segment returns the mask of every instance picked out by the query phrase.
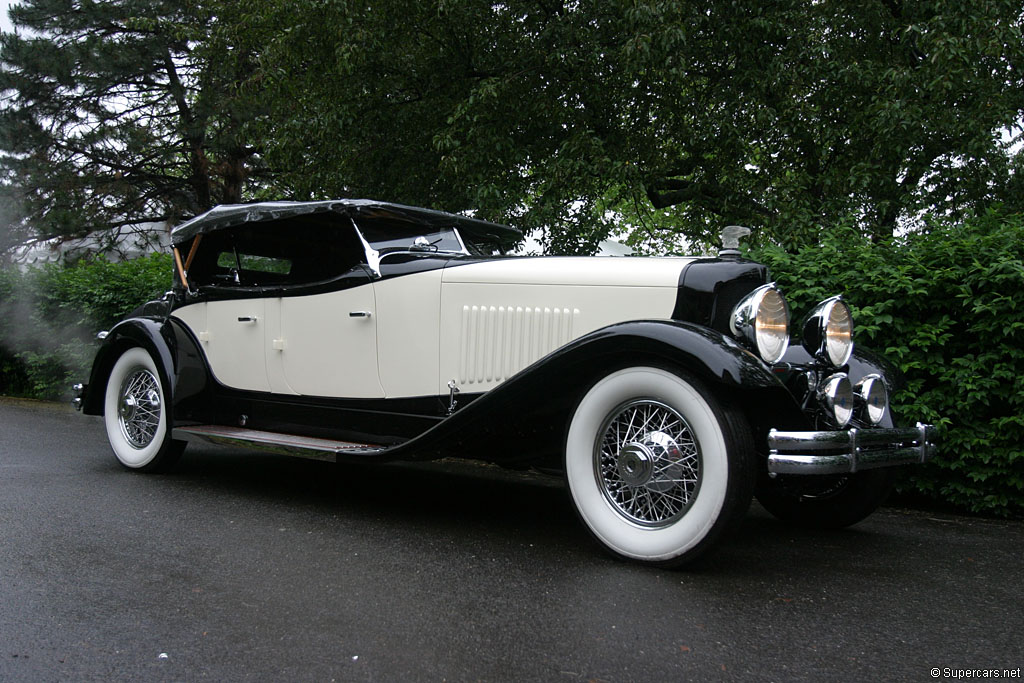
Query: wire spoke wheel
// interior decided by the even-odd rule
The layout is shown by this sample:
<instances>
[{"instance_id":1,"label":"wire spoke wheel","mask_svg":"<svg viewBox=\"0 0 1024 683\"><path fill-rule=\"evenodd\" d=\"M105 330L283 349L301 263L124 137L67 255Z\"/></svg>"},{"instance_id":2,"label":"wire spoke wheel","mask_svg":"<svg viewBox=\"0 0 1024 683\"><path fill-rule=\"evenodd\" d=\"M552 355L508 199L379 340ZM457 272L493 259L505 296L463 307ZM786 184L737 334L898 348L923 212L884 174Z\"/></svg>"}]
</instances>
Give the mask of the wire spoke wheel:
<instances>
[{"instance_id":1,"label":"wire spoke wheel","mask_svg":"<svg viewBox=\"0 0 1024 683\"><path fill-rule=\"evenodd\" d=\"M625 519L642 526L656 528L670 524L684 514L698 493L701 477L701 456L699 447L687 422L677 411L659 401L643 399L629 402L615 409L607 420L595 450L596 472L605 496Z\"/></svg>"},{"instance_id":2,"label":"wire spoke wheel","mask_svg":"<svg viewBox=\"0 0 1024 683\"><path fill-rule=\"evenodd\" d=\"M148 369L138 368L126 377L121 387L118 403L118 420L123 436L134 448L143 448L149 445L155 437L160 423L161 398L157 379Z\"/></svg>"},{"instance_id":3,"label":"wire spoke wheel","mask_svg":"<svg viewBox=\"0 0 1024 683\"><path fill-rule=\"evenodd\" d=\"M753 481L752 442L743 415L730 405L722 405L700 380L685 371L646 366L628 366L599 377L576 404L566 437L565 456L566 480L578 514L594 537L610 552L619 557L662 566L677 566L696 558L739 521L749 503Z\"/></svg>"},{"instance_id":4,"label":"wire spoke wheel","mask_svg":"<svg viewBox=\"0 0 1024 683\"><path fill-rule=\"evenodd\" d=\"M161 380L161 373L151 354L141 347L130 347L122 352L114 364L107 379L104 401L104 419L108 440L119 462L127 468L139 471L157 472L169 468L181 454L185 443L171 439L170 404L165 386Z\"/></svg>"}]
</instances>

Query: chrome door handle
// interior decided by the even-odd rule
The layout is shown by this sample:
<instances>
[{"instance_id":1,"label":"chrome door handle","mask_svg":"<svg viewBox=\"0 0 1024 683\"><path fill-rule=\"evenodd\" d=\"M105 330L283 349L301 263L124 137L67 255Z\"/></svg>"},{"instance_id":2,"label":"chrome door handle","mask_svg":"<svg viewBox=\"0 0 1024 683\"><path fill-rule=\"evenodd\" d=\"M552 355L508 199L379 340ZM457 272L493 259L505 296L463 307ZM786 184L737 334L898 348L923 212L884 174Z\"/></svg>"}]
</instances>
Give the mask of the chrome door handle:
<instances>
[{"instance_id":1,"label":"chrome door handle","mask_svg":"<svg viewBox=\"0 0 1024 683\"><path fill-rule=\"evenodd\" d=\"M349 317L354 318L368 318L372 316L372 313L369 311L353 311L349 313Z\"/></svg>"},{"instance_id":2,"label":"chrome door handle","mask_svg":"<svg viewBox=\"0 0 1024 683\"><path fill-rule=\"evenodd\" d=\"M258 322L258 318L255 316L239 316L237 319L238 322L245 323L254 323Z\"/></svg>"}]
</instances>

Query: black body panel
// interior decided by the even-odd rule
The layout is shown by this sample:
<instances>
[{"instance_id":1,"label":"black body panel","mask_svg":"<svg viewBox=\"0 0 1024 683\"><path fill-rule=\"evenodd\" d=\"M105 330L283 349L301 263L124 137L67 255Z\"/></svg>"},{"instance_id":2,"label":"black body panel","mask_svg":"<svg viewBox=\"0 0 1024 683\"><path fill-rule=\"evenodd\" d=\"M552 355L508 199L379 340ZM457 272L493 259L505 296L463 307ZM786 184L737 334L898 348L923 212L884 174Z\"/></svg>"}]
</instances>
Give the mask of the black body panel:
<instances>
[{"instance_id":1,"label":"black body panel","mask_svg":"<svg viewBox=\"0 0 1024 683\"><path fill-rule=\"evenodd\" d=\"M94 361L82 406L86 414L102 414L106 380L114 364L123 351L134 346L145 348L155 360L161 375L161 382L169 395L166 399L173 400L174 388L179 355L178 346L178 337L165 318L134 317L123 320L110 330Z\"/></svg>"},{"instance_id":2,"label":"black body panel","mask_svg":"<svg viewBox=\"0 0 1024 683\"><path fill-rule=\"evenodd\" d=\"M752 417L750 422L756 433L766 435L769 428L807 429L807 419L790 393L768 367L730 338L694 324L663 321L636 321L612 325L578 339L543 358L462 409L420 437L389 451L390 458L426 459L458 454L508 465L523 465L541 462L558 464L570 415L583 394L600 378L615 370L630 366L649 365L689 371L707 382L725 400L739 402Z\"/></svg>"},{"instance_id":3,"label":"black body panel","mask_svg":"<svg viewBox=\"0 0 1024 683\"><path fill-rule=\"evenodd\" d=\"M734 307L747 293L768 282L768 268L756 262L735 258L708 258L690 263L682 270L676 305L672 315L673 319L709 326L723 333L727 333L729 328L729 318Z\"/></svg>"}]
</instances>

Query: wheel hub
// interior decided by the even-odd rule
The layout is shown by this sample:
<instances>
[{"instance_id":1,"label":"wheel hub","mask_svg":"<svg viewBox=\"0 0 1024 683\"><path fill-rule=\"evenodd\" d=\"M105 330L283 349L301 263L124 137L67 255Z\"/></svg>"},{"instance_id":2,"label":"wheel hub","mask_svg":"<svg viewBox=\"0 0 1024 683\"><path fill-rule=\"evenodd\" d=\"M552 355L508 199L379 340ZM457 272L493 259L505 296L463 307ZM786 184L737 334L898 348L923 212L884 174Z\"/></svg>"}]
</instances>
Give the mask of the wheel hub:
<instances>
[{"instance_id":1,"label":"wheel hub","mask_svg":"<svg viewBox=\"0 0 1024 683\"><path fill-rule=\"evenodd\" d=\"M130 395L122 397L119 412L122 418L126 420L130 420L134 417L137 407L137 399L133 396Z\"/></svg>"},{"instance_id":2,"label":"wheel hub","mask_svg":"<svg viewBox=\"0 0 1024 683\"><path fill-rule=\"evenodd\" d=\"M654 457L650 450L642 443L632 442L623 447L618 456L616 465L618 472L624 483L630 486L642 486L648 483L652 474Z\"/></svg>"},{"instance_id":3,"label":"wheel hub","mask_svg":"<svg viewBox=\"0 0 1024 683\"><path fill-rule=\"evenodd\" d=\"M659 491L666 491L666 482L655 477L655 463L662 463L663 467L679 470L670 463L680 457L680 450L674 439L669 435L658 430L643 435L642 441L629 442L620 450L617 461L617 468L620 476L626 485L635 487L644 486Z\"/></svg>"},{"instance_id":4,"label":"wheel hub","mask_svg":"<svg viewBox=\"0 0 1024 683\"><path fill-rule=\"evenodd\" d=\"M117 408L122 435L132 447L139 449L147 447L153 440L159 427L161 408L161 398L156 377L148 369L140 368L127 376L123 382Z\"/></svg>"}]
</instances>

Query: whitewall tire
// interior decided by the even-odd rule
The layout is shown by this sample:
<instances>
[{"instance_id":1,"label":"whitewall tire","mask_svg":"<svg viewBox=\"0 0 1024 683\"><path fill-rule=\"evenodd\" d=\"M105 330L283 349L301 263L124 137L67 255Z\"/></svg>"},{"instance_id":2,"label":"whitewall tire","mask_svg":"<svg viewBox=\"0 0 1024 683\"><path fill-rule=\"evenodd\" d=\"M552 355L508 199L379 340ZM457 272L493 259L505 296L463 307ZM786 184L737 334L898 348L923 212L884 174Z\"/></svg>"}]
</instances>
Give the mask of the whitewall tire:
<instances>
[{"instance_id":1,"label":"whitewall tire","mask_svg":"<svg viewBox=\"0 0 1024 683\"><path fill-rule=\"evenodd\" d=\"M171 465L184 450L184 443L170 439L169 408L166 402L166 393L155 361L144 348L134 347L125 350L115 363L109 376L105 393L104 418L108 440L119 462L127 468L143 471L155 471Z\"/></svg>"},{"instance_id":2,"label":"whitewall tire","mask_svg":"<svg viewBox=\"0 0 1024 683\"><path fill-rule=\"evenodd\" d=\"M580 517L599 542L617 556L647 563L677 565L693 559L743 516L750 502L753 480L751 437L741 414L718 401L699 380L687 374L654 367L630 367L610 373L596 382L580 400L570 421L565 450L565 467L568 486Z\"/></svg>"}]
</instances>

